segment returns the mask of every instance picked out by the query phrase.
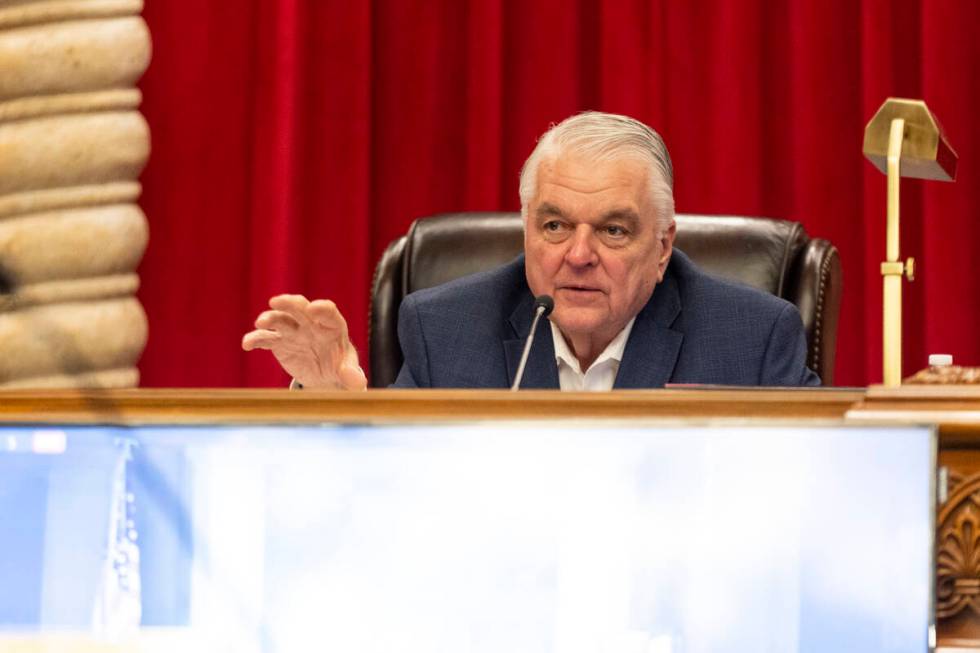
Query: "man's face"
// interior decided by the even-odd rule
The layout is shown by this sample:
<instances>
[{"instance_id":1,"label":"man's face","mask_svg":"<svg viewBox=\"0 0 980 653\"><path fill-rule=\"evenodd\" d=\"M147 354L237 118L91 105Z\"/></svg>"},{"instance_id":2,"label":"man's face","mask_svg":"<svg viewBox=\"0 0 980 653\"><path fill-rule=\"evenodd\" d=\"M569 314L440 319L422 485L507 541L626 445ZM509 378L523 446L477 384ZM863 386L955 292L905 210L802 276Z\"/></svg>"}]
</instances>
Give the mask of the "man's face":
<instances>
[{"instance_id":1,"label":"man's face","mask_svg":"<svg viewBox=\"0 0 980 653\"><path fill-rule=\"evenodd\" d=\"M675 230L673 222L665 232L658 233L656 211L649 188L648 170L640 161L628 158L606 162L596 162L576 154L563 154L555 159L541 163L538 170L537 193L528 206L525 234L526 272L528 283L534 295L549 294L555 299L555 307L551 318L577 351L580 342L603 348L649 300L656 284L661 281L671 254Z\"/></svg>"}]
</instances>

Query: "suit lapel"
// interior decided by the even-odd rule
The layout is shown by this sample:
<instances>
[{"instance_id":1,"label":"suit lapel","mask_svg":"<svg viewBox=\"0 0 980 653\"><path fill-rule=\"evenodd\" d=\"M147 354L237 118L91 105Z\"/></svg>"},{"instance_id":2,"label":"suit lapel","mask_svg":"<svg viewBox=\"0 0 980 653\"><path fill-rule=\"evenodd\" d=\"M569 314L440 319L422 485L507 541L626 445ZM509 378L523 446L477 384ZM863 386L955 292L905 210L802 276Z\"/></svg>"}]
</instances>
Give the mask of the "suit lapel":
<instances>
[{"instance_id":1,"label":"suit lapel","mask_svg":"<svg viewBox=\"0 0 980 653\"><path fill-rule=\"evenodd\" d=\"M638 314L626 346L614 386L619 389L634 388L661 388L669 381L677 361L683 337L682 332L670 328L681 311L680 297L676 282L672 275L668 275L661 284L657 285L649 302Z\"/></svg>"},{"instance_id":2,"label":"suit lapel","mask_svg":"<svg viewBox=\"0 0 980 653\"><path fill-rule=\"evenodd\" d=\"M542 318L538 323L533 344L529 356L520 388L559 389L559 383L550 323L546 318ZM515 337L503 342L507 362L508 386L512 384L515 377L526 338L533 320L534 306L534 298L528 291L510 316L509 321Z\"/></svg>"}]
</instances>

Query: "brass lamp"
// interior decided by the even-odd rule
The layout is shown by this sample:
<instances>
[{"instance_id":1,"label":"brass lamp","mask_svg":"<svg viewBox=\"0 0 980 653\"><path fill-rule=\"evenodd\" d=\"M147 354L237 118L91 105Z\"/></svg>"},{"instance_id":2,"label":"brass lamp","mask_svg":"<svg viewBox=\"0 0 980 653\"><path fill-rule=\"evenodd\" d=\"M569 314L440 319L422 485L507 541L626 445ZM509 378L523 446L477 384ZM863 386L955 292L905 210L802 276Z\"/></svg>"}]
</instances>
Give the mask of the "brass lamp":
<instances>
[{"instance_id":1,"label":"brass lamp","mask_svg":"<svg viewBox=\"0 0 980 653\"><path fill-rule=\"evenodd\" d=\"M899 260L899 230L900 176L945 181L954 181L958 156L948 142L938 122L922 100L888 98L866 126L863 147L864 154L878 169L887 174L886 260L881 265L884 289L883 303L883 383L887 386L900 386L902 377L902 295L901 278L904 274L911 282L914 278L914 260L910 257L904 262Z\"/></svg>"}]
</instances>

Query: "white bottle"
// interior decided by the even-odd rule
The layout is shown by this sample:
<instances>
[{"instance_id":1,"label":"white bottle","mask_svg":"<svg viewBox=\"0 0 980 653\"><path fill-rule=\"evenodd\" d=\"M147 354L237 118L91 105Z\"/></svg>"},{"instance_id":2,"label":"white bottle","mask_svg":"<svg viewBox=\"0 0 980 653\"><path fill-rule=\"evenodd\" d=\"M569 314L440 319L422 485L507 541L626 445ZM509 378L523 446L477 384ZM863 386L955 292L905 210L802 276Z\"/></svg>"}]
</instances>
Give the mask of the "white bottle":
<instances>
[{"instance_id":1,"label":"white bottle","mask_svg":"<svg viewBox=\"0 0 980 653\"><path fill-rule=\"evenodd\" d=\"M929 367L933 368L948 367L953 365L953 357L949 354L929 354Z\"/></svg>"}]
</instances>

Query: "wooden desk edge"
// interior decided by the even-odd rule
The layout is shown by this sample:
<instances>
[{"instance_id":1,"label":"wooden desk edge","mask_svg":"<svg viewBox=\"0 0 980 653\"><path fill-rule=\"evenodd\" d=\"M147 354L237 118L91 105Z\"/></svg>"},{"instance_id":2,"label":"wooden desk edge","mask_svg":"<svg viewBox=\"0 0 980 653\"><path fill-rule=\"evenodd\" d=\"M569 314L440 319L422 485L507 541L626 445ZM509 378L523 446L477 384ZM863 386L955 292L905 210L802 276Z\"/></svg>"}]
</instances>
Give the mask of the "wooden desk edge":
<instances>
[{"instance_id":1,"label":"wooden desk edge","mask_svg":"<svg viewBox=\"0 0 980 653\"><path fill-rule=\"evenodd\" d=\"M943 448L967 448L980 446L980 388L939 388L922 386L885 389L874 386L868 389L756 389L740 388L625 390L608 393L564 393L557 391L529 390L516 393L500 390L375 390L359 393L274 389L199 389L31 390L0 391L0 423L43 424L65 423L133 425L146 424L246 424L385 423L418 421L449 422L509 419L514 420L573 419L665 419L705 424L713 420L837 420L857 424L880 423L940 424Z\"/></svg>"},{"instance_id":2,"label":"wooden desk edge","mask_svg":"<svg viewBox=\"0 0 980 653\"><path fill-rule=\"evenodd\" d=\"M373 390L362 393L242 389L131 389L123 390L57 390L0 392L0 423L55 423L154 424L251 423L384 422L414 420L455 421L493 419L616 418L656 417L701 418L705 417L838 419L864 395L862 390L813 389L699 389L627 390L608 393L564 393L557 391L532 390L515 393L498 390Z\"/></svg>"}]
</instances>

